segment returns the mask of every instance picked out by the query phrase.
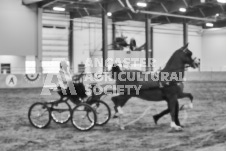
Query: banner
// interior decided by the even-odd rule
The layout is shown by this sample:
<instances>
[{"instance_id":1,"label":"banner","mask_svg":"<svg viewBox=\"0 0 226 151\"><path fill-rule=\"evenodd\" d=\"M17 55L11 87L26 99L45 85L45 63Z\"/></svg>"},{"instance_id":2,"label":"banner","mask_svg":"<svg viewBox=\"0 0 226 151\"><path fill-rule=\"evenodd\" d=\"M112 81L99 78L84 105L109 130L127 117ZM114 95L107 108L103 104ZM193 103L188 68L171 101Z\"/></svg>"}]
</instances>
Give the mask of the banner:
<instances>
[{"instance_id":1,"label":"banner","mask_svg":"<svg viewBox=\"0 0 226 151\"><path fill-rule=\"evenodd\" d=\"M42 87L43 85L43 75L41 74L10 74L2 74L0 75L0 79L1 85L0 83L0 88L31 88Z\"/></svg>"}]
</instances>

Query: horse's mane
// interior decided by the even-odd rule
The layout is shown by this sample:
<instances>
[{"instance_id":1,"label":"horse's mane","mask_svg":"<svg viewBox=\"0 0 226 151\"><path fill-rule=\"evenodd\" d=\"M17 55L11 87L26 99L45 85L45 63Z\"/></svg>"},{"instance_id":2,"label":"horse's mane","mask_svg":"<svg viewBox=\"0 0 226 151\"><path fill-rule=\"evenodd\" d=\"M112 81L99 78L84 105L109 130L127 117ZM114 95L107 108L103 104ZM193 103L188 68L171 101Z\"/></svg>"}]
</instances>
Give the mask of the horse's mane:
<instances>
[{"instance_id":1,"label":"horse's mane","mask_svg":"<svg viewBox=\"0 0 226 151\"><path fill-rule=\"evenodd\" d=\"M163 70L167 68L171 65L173 65L171 64L175 61L175 57L177 57L180 52L181 54L181 50L182 51L186 48L181 47L181 48L177 50L172 54L170 58L167 62L165 67L164 67L162 71L165 71Z\"/></svg>"}]
</instances>

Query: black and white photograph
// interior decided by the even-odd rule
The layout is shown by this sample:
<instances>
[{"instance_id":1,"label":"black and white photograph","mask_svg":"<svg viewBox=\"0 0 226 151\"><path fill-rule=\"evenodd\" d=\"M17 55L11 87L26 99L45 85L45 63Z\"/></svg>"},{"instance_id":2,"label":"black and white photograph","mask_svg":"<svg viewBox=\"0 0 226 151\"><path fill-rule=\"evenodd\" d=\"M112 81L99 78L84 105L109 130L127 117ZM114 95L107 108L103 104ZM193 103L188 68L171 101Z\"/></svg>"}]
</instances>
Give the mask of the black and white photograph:
<instances>
[{"instance_id":1,"label":"black and white photograph","mask_svg":"<svg viewBox=\"0 0 226 151\"><path fill-rule=\"evenodd\" d=\"M0 151L226 151L226 0L0 0L0 141Z\"/></svg>"}]
</instances>

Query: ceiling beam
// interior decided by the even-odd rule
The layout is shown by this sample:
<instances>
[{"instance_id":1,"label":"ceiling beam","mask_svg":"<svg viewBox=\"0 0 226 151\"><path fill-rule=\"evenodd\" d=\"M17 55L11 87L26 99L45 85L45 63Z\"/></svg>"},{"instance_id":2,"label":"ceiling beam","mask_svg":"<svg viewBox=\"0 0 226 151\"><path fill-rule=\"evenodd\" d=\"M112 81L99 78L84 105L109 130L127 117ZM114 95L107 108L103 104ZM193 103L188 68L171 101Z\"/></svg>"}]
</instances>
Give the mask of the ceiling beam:
<instances>
[{"instance_id":1,"label":"ceiling beam","mask_svg":"<svg viewBox=\"0 0 226 151\"><path fill-rule=\"evenodd\" d=\"M168 18L165 17L168 21L172 19L172 17L176 17L199 20L207 21L211 21L213 22L216 20L214 19L203 18L203 17L207 17L211 16L215 13L221 13L225 6L224 5L222 10L219 5L217 7L212 10L211 9L213 8L203 8L200 12L200 9L196 9L198 10L190 13L184 13L179 12L179 8L182 7L189 9L190 8L194 8L203 5L200 0L176 0L174 1L160 1L159 5L151 7L147 9L148 11L140 10L146 13L149 11L151 12L148 13L152 14L151 17L151 19L160 18L160 20L166 20L161 17L162 16L168 16ZM117 17L117 16L121 16L121 14L117 14L116 19ZM125 20L128 20L128 18L125 18ZM132 18L136 18L138 17L134 17ZM133 15L136 16L137 14ZM180 22L180 19L176 19L179 20ZM209 1L208 1L206 2L211 2ZM173 13L178 13L176 14ZM188 15L190 16L187 16ZM117 19L116 20L117 22Z\"/></svg>"},{"instance_id":2,"label":"ceiling beam","mask_svg":"<svg viewBox=\"0 0 226 151\"><path fill-rule=\"evenodd\" d=\"M164 13L160 12L148 11L139 10L141 11L138 11L138 13L147 14L155 15L166 16L178 18L190 19L194 20L198 20L209 21L214 22L217 20L210 18L205 18L199 17L189 16L176 14Z\"/></svg>"},{"instance_id":3,"label":"ceiling beam","mask_svg":"<svg viewBox=\"0 0 226 151\"><path fill-rule=\"evenodd\" d=\"M79 18L87 16L97 16L101 14L101 9L94 9L80 8L72 8L67 10L74 13L74 18Z\"/></svg>"},{"instance_id":4,"label":"ceiling beam","mask_svg":"<svg viewBox=\"0 0 226 151\"><path fill-rule=\"evenodd\" d=\"M220 21L216 23L214 23L214 27L216 28L219 27L217 28L225 27L226 25L226 20L222 20L224 21Z\"/></svg>"},{"instance_id":5,"label":"ceiling beam","mask_svg":"<svg viewBox=\"0 0 226 151\"><path fill-rule=\"evenodd\" d=\"M108 0L110 1L106 3L107 5L106 11L109 12L111 12L113 14L117 12L121 12L126 11L123 13L126 13L128 18L132 19L133 18L130 18L134 16L129 13L128 13L127 9L128 11L129 9L127 5L126 0L110 0L112 1ZM92 12L94 13L90 12L89 8L87 8L89 12L90 16L100 15L101 13L101 8L102 10L101 6L100 9L99 7L100 11L94 11ZM130 0L134 3L135 3L140 0ZM84 15L87 16L87 15L88 14ZM80 6L82 5L77 5ZM94 6L93 8L95 8Z\"/></svg>"},{"instance_id":6,"label":"ceiling beam","mask_svg":"<svg viewBox=\"0 0 226 151\"><path fill-rule=\"evenodd\" d=\"M44 8L49 6L53 4L59 0L45 0L40 2L39 3L39 7Z\"/></svg>"},{"instance_id":7,"label":"ceiling beam","mask_svg":"<svg viewBox=\"0 0 226 151\"><path fill-rule=\"evenodd\" d=\"M24 5L28 5L36 3L43 1L44 0L22 0L22 2Z\"/></svg>"},{"instance_id":8,"label":"ceiling beam","mask_svg":"<svg viewBox=\"0 0 226 151\"><path fill-rule=\"evenodd\" d=\"M169 13L168 9L166 7L163 3L160 3L162 8L163 8L166 13ZM170 23L171 22L170 19L166 16L165 16L168 22Z\"/></svg>"},{"instance_id":9,"label":"ceiling beam","mask_svg":"<svg viewBox=\"0 0 226 151\"><path fill-rule=\"evenodd\" d=\"M108 3L107 11L113 13L124 10L126 7L126 3L125 5L124 0L114 0L116 1L112 1Z\"/></svg>"},{"instance_id":10,"label":"ceiling beam","mask_svg":"<svg viewBox=\"0 0 226 151\"><path fill-rule=\"evenodd\" d=\"M220 8L222 7L218 5L215 6L206 8L204 8L202 9L202 13L200 13L200 10L199 10L189 13L189 15L200 17L204 17L203 16L204 13L206 17L214 16L218 13L221 14L219 13L224 13L224 11ZM225 10L226 8L226 6L222 6Z\"/></svg>"}]
</instances>

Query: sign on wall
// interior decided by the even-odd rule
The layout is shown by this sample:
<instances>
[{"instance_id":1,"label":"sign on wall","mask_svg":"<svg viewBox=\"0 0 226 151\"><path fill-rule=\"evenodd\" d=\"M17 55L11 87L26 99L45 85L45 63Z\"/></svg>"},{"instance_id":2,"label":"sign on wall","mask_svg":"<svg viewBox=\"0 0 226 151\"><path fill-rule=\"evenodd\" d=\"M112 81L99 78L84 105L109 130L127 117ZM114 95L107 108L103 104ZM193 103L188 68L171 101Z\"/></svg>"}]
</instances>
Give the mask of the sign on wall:
<instances>
[{"instance_id":1,"label":"sign on wall","mask_svg":"<svg viewBox=\"0 0 226 151\"><path fill-rule=\"evenodd\" d=\"M17 84L17 77L14 75L9 75L6 77L6 81L5 81L7 86L11 87L15 87Z\"/></svg>"},{"instance_id":2,"label":"sign on wall","mask_svg":"<svg viewBox=\"0 0 226 151\"><path fill-rule=\"evenodd\" d=\"M41 77L39 73L35 74L25 74L24 79L25 77L25 80L29 83L34 83L40 80L40 76Z\"/></svg>"}]
</instances>

